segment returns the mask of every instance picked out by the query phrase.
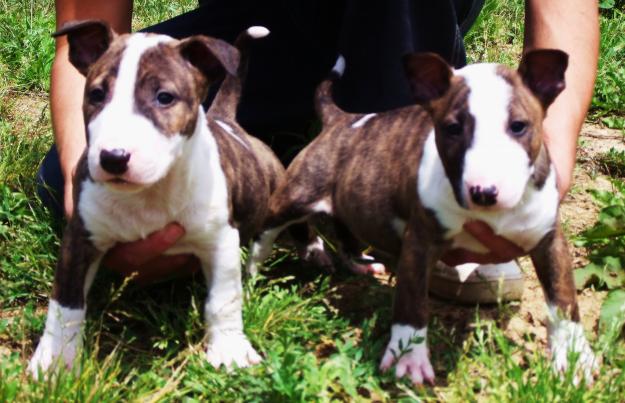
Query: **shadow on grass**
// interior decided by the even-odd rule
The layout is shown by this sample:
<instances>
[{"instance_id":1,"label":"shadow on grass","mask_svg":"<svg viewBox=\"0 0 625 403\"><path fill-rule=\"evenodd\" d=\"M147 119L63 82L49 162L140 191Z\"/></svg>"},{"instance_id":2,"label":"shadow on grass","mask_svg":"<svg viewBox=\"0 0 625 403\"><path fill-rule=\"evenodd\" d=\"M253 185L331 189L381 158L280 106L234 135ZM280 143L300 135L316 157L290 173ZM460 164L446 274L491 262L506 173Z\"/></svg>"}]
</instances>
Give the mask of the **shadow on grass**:
<instances>
[{"instance_id":1,"label":"shadow on grass","mask_svg":"<svg viewBox=\"0 0 625 403\"><path fill-rule=\"evenodd\" d=\"M205 283L201 274L186 278L171 280L148 286L141 286L131 282L125 282L115 274L102 268L88 298L88 315L90 325L86 331L86 344L97 344L99 358L104 358L117 349L121 354L121 360L124 368L133 368L139 371L152 369L154 358L168 359L177 355L190 346L200 343L204 337L204 327L201 313L206 292Z\"/></svg>"},{"instance_id":2,"label":"shadow on grass","mask_svg":"<svg viewBox=\"0 0 625 403\"><path fill-rule=\"evenodd\" d=\"M97 350L98 361L117 351L121 366L121 375L154 370L155 361L164 362L183 354L191 346L200 346L199 351L204 349L204 336L203 305L206 292L203 277L199 274L191 278L178 279L148 286L125 283L113 273L101 269L90 294L86 346L89 351ZM268 283L285 291L296 289L304 299L324 291L323 299L318 300L327 308L324 314L328 321L335 320L346 321L357 335L356 340L363 354L362 361L376 369L389 337L394 279L357 276L342 268L332 274L322 273L317 269L303 264L289 251L281 250L285 255L276 259L279 263L264 273L255 285L267 293L271 292ZM459 305L430 297L431 316L429 340L434 368L437 376L436 386L447 386L447 376L455 370L466 340L475 329L475 318L494 319L502 329L518 309L511 305L481 307L478 312L475 306ZM315 334L309 342L303 341L302 348L308 348L321 362L338 353L337 339L353 337L335 331L327 334L326 339ZM381 386L391 394L400 393L392 373L378 374ZM247 327L246 332L256 332L256 337L265 338L261 343L268 353L275 343L269 335L261 334L262 326L254 323Z\"/></svg>"},{"instance_id":3,"label":"shadow on grass","mask_svg":"<svg viewBox=\"0 0 625 403\"><path fill-rule=\"evenodd\" d=\"M373 277L353 274L343 267L339 267L335 273L324 273L329 279L330 288L326 298L328 306L339 316L348 320L353 327L361 328L374 318L374 325L369 332L364 332L360 341L364 345L363 349L377 365L382 356L388 340L391 323L394 281L392 276ZM481 305L461 304L430 295L430 307L429 343L432 361L437 376L436 386L447 386L447 375L455 370L458 361L463 352L463 345L475 330L477 321L494 321L500 329L505 329L512 317L516 315L520 308L518 303L489 304ZM319 269L310 266L298 260L293 254L277 267L265 273L268 278L288 278L289 283L298 284L304 288L318 279L322 274ZM329 355L334 351L330 345L323 345L318 347L318 355L325 356ZM373 348L368 348L365 344L371 344ZM510 344L516 344L510 339Z\"/></svg>"}]
</instances>

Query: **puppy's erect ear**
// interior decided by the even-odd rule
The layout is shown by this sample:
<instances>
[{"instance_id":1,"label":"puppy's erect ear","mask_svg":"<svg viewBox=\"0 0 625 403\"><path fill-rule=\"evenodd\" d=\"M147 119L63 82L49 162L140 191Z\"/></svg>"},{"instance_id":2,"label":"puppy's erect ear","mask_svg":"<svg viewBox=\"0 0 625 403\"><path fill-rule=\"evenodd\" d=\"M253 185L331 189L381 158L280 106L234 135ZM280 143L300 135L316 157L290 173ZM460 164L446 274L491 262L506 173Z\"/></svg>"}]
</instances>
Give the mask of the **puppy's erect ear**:
<instances>
[{"instance_id":1,"label":"puppy's erect ear","mask_svg":"<svg viewBox=\"0 0 625 403\"><path fill-rule=\"evenodd\" d=\"M524 83L540 101L545 111L565 87L565 74L568 64L568 55L564 52L560 50L550 49L539 49L527 52L523 57L519 66L518 71Z\"/></svg>"},{"instance_id":2,"label":"puppy's erect ear","mask_svg":"<svg viewBox=\"0 0 625 403\"><path fill-rule=\"evenodd\" d=\"M99 20L86 20L82 21L72 21L65 24L56 32L51 35L55 38L67 34L69 46L69 60L80 73L86 76L89 67L105 52L116 35L107 23Z\"/></svg>"},{"instance_id":3,"label":"puppy's erect ear","mask_svg":"<svg viewBox=\"0 0 625 403\"><path fill-rule=\"evenodd\" d=\"M223 77L225 73L233 75L237 74L240 56L238 50L234 47L226 42L221 40L200 35L197 35L181 41L178 46L181 56L187 60L202 73L207 78L210 83Z\"/></svg>"},{"instance_id":4,"label":"puppy's erect ear","mask_svg":"<svg viewBox=\"0 0 625 403\"><path fill-rule=\"evenodd\" d=\"M404 69L410 84L412 93L415 99L418 104L425 104L442 96L449 88L452 75L452 71L449 65L439 56L433 53L415 53L405 55L403 58Z\"/></svg>"}]
</instances>

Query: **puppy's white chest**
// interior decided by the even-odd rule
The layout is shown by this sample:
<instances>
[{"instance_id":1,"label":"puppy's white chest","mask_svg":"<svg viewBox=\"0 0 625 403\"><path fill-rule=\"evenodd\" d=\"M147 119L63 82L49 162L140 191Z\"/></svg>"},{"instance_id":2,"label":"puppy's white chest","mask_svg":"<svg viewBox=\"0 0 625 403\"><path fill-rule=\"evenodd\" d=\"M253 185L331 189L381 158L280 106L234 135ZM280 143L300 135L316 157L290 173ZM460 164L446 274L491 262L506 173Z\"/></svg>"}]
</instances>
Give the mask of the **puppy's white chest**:
<instances>
[{"instance_id":1,"label":"puppy's white chest","mask_svg":"<svg viewBox=\"0 0 625 403\"><path fill-rule=\"evenodd\" d=\"M173 175L169 183L163 183L152 189L135 194L126 194L113 191L102 184L89 181L84 181L79 206L79 211L94 244L99 250L107 250L118 242L129 242L146 238L149 234L165 227L168 223L177 222L185 228L185 235L168 253L192 252L196 248L211 242L212 235L219 229L228 224L229 214L226 181L217 158L206 158L203 169L195 172L211 172L210 177L205 174L190 178L191 172L184 171L181 175ZM207 166L206 161L212 162Z\"/></svg>"},{"instance_id":2,"label":"puppy's white chest","mask_svg":"<svg viewBox=\"0 0 625 403\"><path fill-rule=\"evenodd\" d=\"M478 220L487 223L495 233L513 242L528 252L535 247L546 234L553 229L556 219L557 207L545 206L544 211L528 208L520 208L509 211L490 214L459 214L453 211L437 211L437 216L449 230L446 235L453 240L452 247L470 250L481 253L485 253L489 251L472 236L461 228L466 221Z\"/></svg>"},{"instance_id":3,"label":"puppy's white chest","mask_svg":"<svg viewBox=\"0 0 625 403\"><path fill-rule=\"evenodd\" d=\"M557 219L559 196L557 191L555 173L552 168L542 188L538 189L528 184L521 200L516 206L510 209L494 211L482 210L471 210L463 208L457 203L450 183L446 175L433 140L431 135L426 144L419 172L418 194L423 205L434 212L440 224L446 229L445 238L452 240L452 247L462 248L480 253L489 252L486 248L462 228L466 222L477 220L487 223L492 229L494 233L514 242L528 252L535 247L546 234L553 229Z\"/></svg>"}]
</instances>

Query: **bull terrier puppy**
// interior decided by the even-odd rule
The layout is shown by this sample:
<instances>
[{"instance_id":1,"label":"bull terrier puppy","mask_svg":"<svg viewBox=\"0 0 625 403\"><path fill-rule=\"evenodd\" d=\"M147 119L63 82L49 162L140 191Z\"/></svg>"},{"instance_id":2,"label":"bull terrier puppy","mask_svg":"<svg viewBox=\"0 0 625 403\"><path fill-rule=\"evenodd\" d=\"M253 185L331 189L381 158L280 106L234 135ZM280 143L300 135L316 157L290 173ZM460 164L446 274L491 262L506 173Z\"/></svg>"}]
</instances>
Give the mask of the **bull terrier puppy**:
<instances>
[{"instance_id":1,"label":"bull terrier puppy","mask_svg":"<svg viewBox=\"0 0 625 403\"><path fill-rule=\"evenodd\" d=\"M560 50L535 50L525 54L517 70L494 64L475 64L454 71L438 56L431 54L411 54L404 57L404 67L417 105L375 114L350 114L339 109L332 101L330 80L322 83L318 91L317 104L324 128L321 134L297 156L287 170L287 178L272 196L264 233L253 248L255 261L262 261L275 236L285 227L318 214L331 215L338 225L366 244L371 245L396 271L396 283L390 340L379 367L384 371L394 365L396 377L408 376L416 385L435 380L427 345L429 274L445 251L456 247L484 253L487 249L463 230L463 224L471 220L480 220L490 225L495 233L513 241L531 256L549 308L550 346L555 368L562 371L569 365L567 358L570 351L579 353L578 367L589 382L597 364L580 324L570 258L558 218L559 200L555 171L543 141L542 124L549 106L565 86L564 76L569 56Z\"/></svg>"},{"instance_id":2,"label":"bull terrier puppy","mask_svg":"<svg viewBox=\"0 0 625 403\"><path fill-rule=\"evenodd\" d=\"M218 39L196 36L181 40L154 34L117 35L104 23L96 20L68 23L53 35L68 35L70 61L86 78L83 107L88 146L78 165L74 181L74 214L65 230L44 332L29 365L29 370L35 377L58 362L70 367L82 342L87 295L103 255L116 243L138 240L172 222L179 222L185 229L185 236L167 253L171 254L192 253L200 259L209 294L204 306L208 344L205 357L214 367L248 366L262 361L244 334L242 319L242 290L239 247L257 234L268 210L269 196L284 175L284 168L267 146L245 133L234 118L240 94L239 72L245 65L246 48L253 38L265 36L269 33L264 27L251 27L238 38L237 45L242 51ZM210 109L205 114L201 105L207 94L208 86L224 76L224 82Z\"/></svg>"}]
</instances>

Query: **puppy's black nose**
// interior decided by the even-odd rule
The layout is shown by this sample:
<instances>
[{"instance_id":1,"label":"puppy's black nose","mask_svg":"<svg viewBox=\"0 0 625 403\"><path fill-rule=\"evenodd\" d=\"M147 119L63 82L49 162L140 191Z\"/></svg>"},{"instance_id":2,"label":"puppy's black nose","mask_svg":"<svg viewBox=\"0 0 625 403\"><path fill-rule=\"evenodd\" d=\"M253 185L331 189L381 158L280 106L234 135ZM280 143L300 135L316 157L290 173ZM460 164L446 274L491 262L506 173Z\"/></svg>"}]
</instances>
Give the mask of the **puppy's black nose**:
<instances>
[{"instance_id":1,"label":"puppy's black nose","mask_svg":"<svg viewBox=\"0 0 625 403\"><path fill-rule=\"evenodd\" d=\"M492 186L483 188L479 186L473 186L469 188L470 198L476 205L485 206L485 207L494 205L497 201L498 189L494 186Z\"/></svg>"},{"instance_id":2,"label":"puppy's black nose","mask_svg":"<svg viewBox=\"0 0 625 403\"><path fill-rule=\"evenodd\" d=\"M126 150L122 149L114 149L110 150L102 150L100 154L100 164L103 169L107 172L116 175L120 175L127 171L128 167L128 162L131 155Z\"/></svg>"}]
</instances>

